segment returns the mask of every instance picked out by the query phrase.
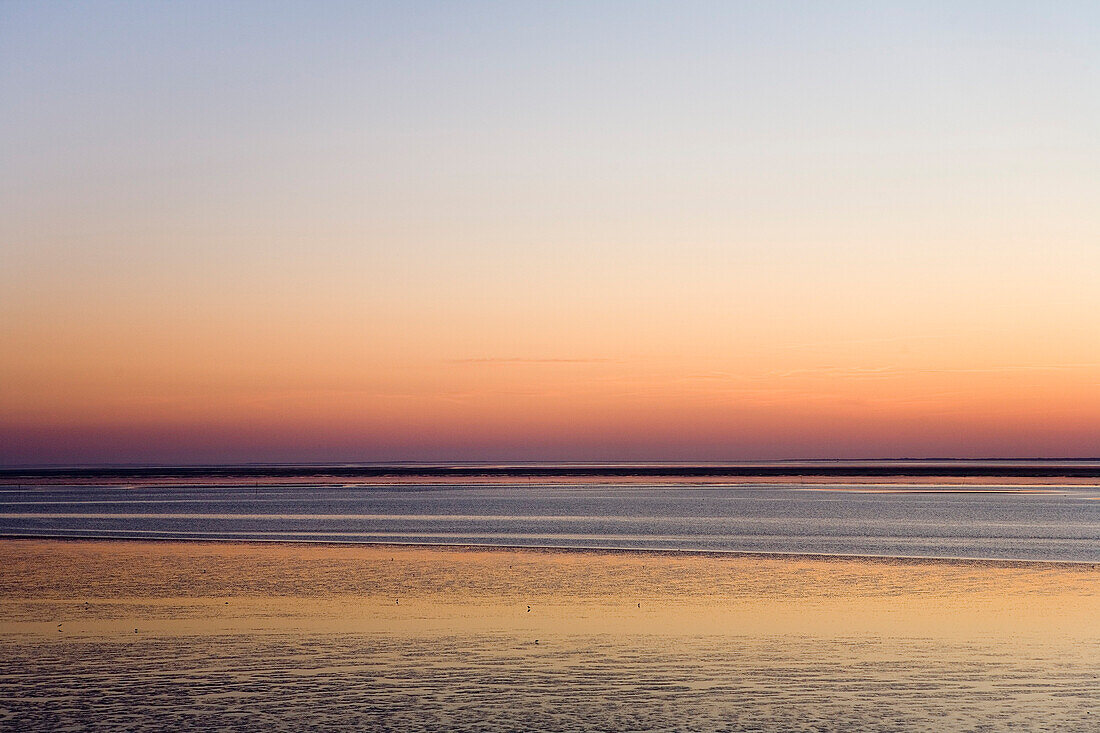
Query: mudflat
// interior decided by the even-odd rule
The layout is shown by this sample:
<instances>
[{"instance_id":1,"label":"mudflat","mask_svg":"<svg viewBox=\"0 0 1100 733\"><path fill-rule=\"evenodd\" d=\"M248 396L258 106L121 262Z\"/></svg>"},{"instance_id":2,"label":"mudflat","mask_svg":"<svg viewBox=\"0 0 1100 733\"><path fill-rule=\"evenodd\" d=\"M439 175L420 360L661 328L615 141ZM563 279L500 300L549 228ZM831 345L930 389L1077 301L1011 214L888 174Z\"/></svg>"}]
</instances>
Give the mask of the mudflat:
<instances>
[{"instance_id":1,"label":"mudflat","mask_svg":"<svg viewBox=\"0 0 1100 733\"><path fill-rule=\"evenodd\" d=\"M380 730L681 730L874 730L981 729L1080 730L1100 727L1100 568L1093 564L606 551L269 543L0 540L0 727L8 729L172 729L201 725L233 730L301 729L310 726Z\"/></svg>"}]
</instances>

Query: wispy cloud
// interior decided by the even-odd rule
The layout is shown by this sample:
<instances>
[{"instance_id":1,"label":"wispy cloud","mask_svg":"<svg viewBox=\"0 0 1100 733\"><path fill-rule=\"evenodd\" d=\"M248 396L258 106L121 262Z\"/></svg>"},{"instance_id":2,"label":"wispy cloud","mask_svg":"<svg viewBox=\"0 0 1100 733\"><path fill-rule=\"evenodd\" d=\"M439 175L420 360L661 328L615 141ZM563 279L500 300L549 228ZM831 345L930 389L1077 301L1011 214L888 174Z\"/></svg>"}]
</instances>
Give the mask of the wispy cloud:
<instances>
[{"instance_id":1,"label":"wispy cloud","mask_svg":"<svg viewBox=\"0 0 1100 733\"><path fill-rule=\"evenodd\" d=\"M968 374L1062 371L1100 368L1100 363L1087 362L1083 363L998 365L982 367L940 367L920 368L894 367L847 367L827 366L770 372L768 376L784 378L793 376L816 375L849 378L862 378L889 377L914 374Z\"/></svg>"},{"instance_id":2,"label":"wispy cloud","mask_svg":"<svg viewBox=\"0 0 1100 733\"><path fill-rule=\"evenodd\" d=\"M606 358L535 358L513 357L480 357L475 358L447 359L446 363L459 364L513 365L536 364L584 364L607 363L620 363L621 360Z\"/></svg>"},{"instance_id":3,"label":"wispy cloud","mask_svg":"<svg viewBox=\"0 0 1100 733\"><path fill-rule=\"evenodd\" d=\"M865 377L890 376L917 370L908 370L891 367L868 367L864 368L856 367L846 367L825 366L769 372L766 376L783 378L787 377L809 375L817 375L847 377Z\"/></svg>"}]
</instances>

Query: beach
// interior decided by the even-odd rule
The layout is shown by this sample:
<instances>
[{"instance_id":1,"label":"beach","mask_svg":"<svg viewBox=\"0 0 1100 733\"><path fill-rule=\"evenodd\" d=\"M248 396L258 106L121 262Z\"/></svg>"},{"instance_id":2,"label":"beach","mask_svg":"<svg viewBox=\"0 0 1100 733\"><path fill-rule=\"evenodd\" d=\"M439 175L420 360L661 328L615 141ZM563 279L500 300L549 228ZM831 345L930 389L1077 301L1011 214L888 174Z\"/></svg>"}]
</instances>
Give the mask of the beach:
<instances>
[{"instance_id":1,"label":"beach","mask_svg":"<svg viewBox=\"0 0 1100 733\"><path fill-rule=\"evenodd\" d=\"M716 730L985 729L1083 730L1097 727L1100 692L1100 570L1095 564L617 551L266 543L39 540L0 541L0 647L7 662L0 676L0 727L7 729L169 729L213 725L232 730L350 728L381 730Z\"/></svg>"}]
</instances>

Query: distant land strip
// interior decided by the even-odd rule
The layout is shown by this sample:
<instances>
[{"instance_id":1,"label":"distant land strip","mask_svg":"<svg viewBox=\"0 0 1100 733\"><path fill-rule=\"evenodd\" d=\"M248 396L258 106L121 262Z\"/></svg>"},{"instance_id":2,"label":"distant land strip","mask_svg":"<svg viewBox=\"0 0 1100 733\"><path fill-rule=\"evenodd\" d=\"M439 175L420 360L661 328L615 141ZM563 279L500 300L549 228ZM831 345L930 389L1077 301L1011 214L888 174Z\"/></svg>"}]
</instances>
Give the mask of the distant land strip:
<instances>
[{"instance_id":1,"label":"distant land strip","mask_svg":"<svg viewBox=\"0 0 1100 733\"><path fill-rule=\"evenodd\" d=\"M897 461L893 462L784 463L760 465L633 465L629 464L573 465L439 465L394 464L350 465L286 465L132 466L68 467L18 467L0 468L0 482L39 481L80 481L175 479L344 479L400 477L445 478L511 478L638 477L684 478L705 477L959 477L1100 478L1100 462L1063 464L1053 461L1026 463L945 462L931 463Z\"/></svg>"}]
</instances>

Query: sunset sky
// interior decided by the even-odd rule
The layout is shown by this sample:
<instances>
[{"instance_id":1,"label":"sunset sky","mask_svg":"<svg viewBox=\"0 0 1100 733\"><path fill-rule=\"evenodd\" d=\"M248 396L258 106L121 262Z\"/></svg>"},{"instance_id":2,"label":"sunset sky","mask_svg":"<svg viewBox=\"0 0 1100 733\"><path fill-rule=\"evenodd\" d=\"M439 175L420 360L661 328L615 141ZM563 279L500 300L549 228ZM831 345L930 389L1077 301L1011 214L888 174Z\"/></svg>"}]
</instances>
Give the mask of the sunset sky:
<instances>
[{"instance_id":1,"label":"sunset sky","mask_svg":"<svg viewBox=\"0 0 1100 733\"><path fill-rule=\"evenodd\" d=\"M1100 456L1100 3L1090 2L494 2L99 2L0 3L0 463L444 460L698 460L835 457Z\"/></svg>"}]
</instances>

